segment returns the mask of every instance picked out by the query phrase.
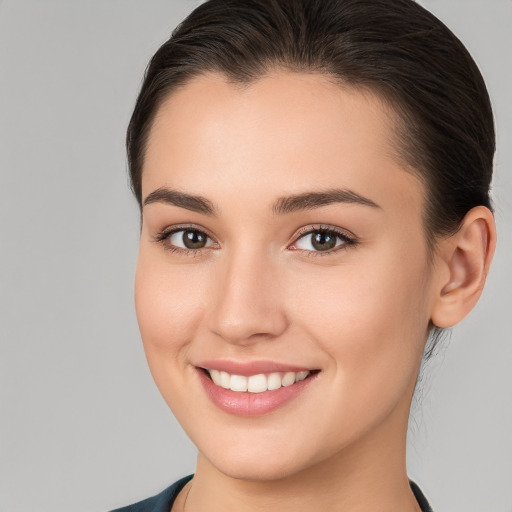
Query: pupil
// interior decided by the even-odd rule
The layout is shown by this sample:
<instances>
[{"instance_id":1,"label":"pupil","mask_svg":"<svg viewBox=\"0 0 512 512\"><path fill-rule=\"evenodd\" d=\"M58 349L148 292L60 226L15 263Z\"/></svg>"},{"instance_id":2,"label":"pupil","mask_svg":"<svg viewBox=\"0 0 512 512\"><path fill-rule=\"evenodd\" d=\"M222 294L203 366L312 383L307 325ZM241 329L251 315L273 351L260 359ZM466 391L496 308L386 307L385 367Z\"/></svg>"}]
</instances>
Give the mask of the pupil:
<instances>
[{"instance_id":1,"label":"pupil","mask_svg":"<svg viewBox=\"0 0 512 512\"><path fill-rule=\"evenodd\" d=\"M319 232L313 236L312 244L315 249L320 250L326 250L334 248L336 244L336 236L334 236L328 232Z\"/></svg>"},{"instance_id":2,"label":"pupil","mask_svg":"<svg viewBox=\"0 0 512 512\"><path fill-rule=\"evenodd\" d=\"M190 249L196 249L201 248L205 246L206 239L205 235L197 231L185 230L183 235L183 241L185 246Z\"/></svg>"}]
</instances>

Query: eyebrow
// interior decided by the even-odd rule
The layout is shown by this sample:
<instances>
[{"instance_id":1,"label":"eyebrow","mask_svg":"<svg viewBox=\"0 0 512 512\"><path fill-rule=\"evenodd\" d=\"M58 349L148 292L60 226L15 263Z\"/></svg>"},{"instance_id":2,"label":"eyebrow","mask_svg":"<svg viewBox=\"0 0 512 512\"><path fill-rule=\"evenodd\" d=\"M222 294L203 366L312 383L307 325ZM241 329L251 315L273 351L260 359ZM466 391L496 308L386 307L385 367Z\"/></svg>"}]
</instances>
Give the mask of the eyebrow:
<instances>
[{"instance_id":1,"label":"eyebrow","mask_svg":"<svg viewBox=\"0 0 512 512\"><path fill-rule=\"evenodd\" d=\"M283 215L299 211L310 210L335 203L357 204L373 208L380 208L380 206L372 200L350 190L346 189L329 189L324 191L310 192L306 192L296 195L278 198L271 208L274 215ZM163 187L155 190L148 195L143 202L144 206L154 203L166 203L192 211L214 217L218 217L218 210L212 202L201 196L189 194Z\"/></svg>"},{"instance_id":2,"label":"eyebrow","mask_svg":"<svg viewBox=\"0 0 512 512\"><path fill-rule=\"evenodd\" d=\"M201 196L192 195L163 187L155 190L146 197L143 204L145 206L154 203L164 203L169 204L186 209L211 216L217 216L217 210L211 201Z\"/></svg>"},{"instance_id":3,"label":"eyebrow","mask_svg":"<svg viewBox=\"0 0 512 512\"><path fill-rule=\"evenodd\" d=\"M357 204L374 208L381 208L375 202L365 197L350 190L344 189L328 189L330 190L315 192L307 192L292 196L280 198L273 205L272 210L275 215L282 215L303 210L309 210L335 203L340 203Z\"/></svg>"}]
</instances>

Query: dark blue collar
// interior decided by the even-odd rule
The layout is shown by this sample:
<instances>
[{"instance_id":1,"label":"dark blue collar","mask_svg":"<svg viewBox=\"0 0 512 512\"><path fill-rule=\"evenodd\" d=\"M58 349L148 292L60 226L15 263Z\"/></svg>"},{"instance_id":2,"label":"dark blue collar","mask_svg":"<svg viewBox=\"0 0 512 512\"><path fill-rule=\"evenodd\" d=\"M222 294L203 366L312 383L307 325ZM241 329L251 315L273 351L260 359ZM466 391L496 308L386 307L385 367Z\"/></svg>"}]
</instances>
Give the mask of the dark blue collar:
<instances>
[{"instance_id":1,"label":"dark blue collar","mask_svg":"<svg viewBox=\"0 0 512 512\"><path fill-rule=\"evenodd\" d=\"M157 495L132 505L111 511L112 512L169 512L177 496L183 487L192 479L193 475L189 475L179 480ZM422 512L433 512L427 500L421 490L415 482L409 480L410 486L420 507Z\"/></svg>"}]
</instances>

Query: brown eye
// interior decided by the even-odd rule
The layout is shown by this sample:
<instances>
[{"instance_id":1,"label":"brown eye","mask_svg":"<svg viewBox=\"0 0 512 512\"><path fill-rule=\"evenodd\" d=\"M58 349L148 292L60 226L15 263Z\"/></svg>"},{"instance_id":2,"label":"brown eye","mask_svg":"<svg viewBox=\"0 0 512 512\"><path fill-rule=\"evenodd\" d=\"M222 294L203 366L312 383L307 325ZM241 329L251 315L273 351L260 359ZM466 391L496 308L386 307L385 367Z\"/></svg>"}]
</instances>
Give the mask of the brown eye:
<instances>
[{"instance_id":1,"label":"brown eye","mask_svg":"<svg viewBox=\"0 0 512 512\"><path fill-rule=\"evenodd\" d=\"M195 229L183 229L172 232L168 237L168 243L173 246L184 249L197 250L209 246L209 237L204 233Z\"/></svg>"},{"instance_id":2,"label":"brown eye","mask_svg":"<svg viewBox=\"0 0 512 512\"><path fill-rule=\"evenodd\" d=\"M206 235L197 231L189 230L184 231L182 236L183 242L186 247L190 249L196 249L204 247L206 243Z\"/></svg>"},{"instance_id":3,"label":"brown eye","mask_svg":"<svg viewBox=\"0 0 512 512\"><path fill-rule=\"evenodd\" d=\"M330 229L315 229L307 232L300 236L291 248L314 252L336 252L332 249L341 248L344 246L351 245L356 242L343 233Z\"/></svg>"},{"instance_id":4,"label":"brown eye","mask_svg":"<svg viewBox=\"0 0 512 512\"><path fill-rule=\"evenodd\" d=\"M311 236L311 244L315 249L320 251L332 249L336 246L336 240L337 236L332 234L329 232L317 232Z\"/></svg>"}]
</instances>

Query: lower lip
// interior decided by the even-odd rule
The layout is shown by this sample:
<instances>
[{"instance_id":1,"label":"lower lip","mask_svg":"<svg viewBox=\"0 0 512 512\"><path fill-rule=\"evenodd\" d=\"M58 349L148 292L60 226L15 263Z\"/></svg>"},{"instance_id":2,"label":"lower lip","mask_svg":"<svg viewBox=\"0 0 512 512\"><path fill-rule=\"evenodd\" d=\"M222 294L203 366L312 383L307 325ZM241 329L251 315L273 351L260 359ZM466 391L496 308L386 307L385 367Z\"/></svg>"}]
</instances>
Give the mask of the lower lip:
<instances>
[{"instance_id":1,"label":"lower lip","mask_svg":"<svg viewBox=\"0 0 512 512\"><path fill-rule=\"evenodd\" d=\"M291 401L299 395L315 380L317 373L311 374L305 379L289 386L285 386L275 390L258 393L241 392L237 392L218 386L207 376L203 370L198 368L198 372L200 380L207 394L213 403L222 410L231 414L242 416L257 416L265 414L275 410Z\"/></svg>"}]
</instances>

